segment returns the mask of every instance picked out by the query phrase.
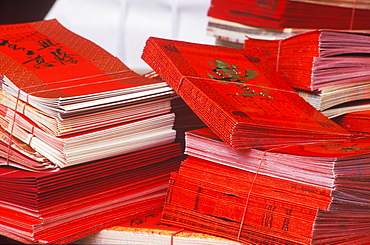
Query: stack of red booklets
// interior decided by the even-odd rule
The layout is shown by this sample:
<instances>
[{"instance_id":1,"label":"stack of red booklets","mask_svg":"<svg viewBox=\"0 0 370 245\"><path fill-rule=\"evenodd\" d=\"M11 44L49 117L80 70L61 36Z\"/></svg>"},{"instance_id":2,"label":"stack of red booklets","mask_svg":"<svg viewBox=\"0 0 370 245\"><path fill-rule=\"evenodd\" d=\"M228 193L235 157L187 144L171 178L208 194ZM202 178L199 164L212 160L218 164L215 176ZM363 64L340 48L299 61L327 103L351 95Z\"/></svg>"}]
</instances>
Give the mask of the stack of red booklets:
<instances>
[{"instance_id":1,"label":"stack of red booklets","mask_svg":"<svg viewBox=\"0 0 370 245\"><path fill-rule=\"evenodd\" d=\"M233 0L229 1L221 0L212 0L209 8L208 15L207 34L216 38L216 42L220 45L225 46L242 48L246 36L250 38L270 39L270 40L286 38L301 33L318 29L353 30L357 30L369 31L370 20L366 17L370 12L370 5L368 0L277 0L271 1L243 0Z\"/></svg>"},{"instance_id":2,"label":"stack of red booklets","mask_svg":"<svg viewBox=\"0 0 370 245\"><path fill-rule=\"evenodd\" d=\"M0 97L1 153L2 158L1 165L11 165L39 171L57 169L127 153L173 142L177 132L173 131L174 115L171 111L171 99L173 91L165 82L140 75L134 72L118 59L94 43L67 29L55 20L0 26L0 79L2 83Z\"/></svg>"},{"instance_id":3,"label":"stack of red booklets","mask_svg":"<svg viewBox=\"0 0 370 245\"><path fill-rule=\"evenodd\" d=\"M301 94L325 115L332 117L338 114L330 111L333 107L350 102L370 99L370 74L369 69L370 37L369 33L349 31L319 30L315 30L284 39L280 40L275 40L255 39L249 38L245 40L244 47L248 49L253 48L259 48L266 58L292 87L299 89ZM353 110L354 108L344 107Z\"/></svg>"},{"instance_id":4,"label":"stack of red booklets","mask_svg":"<svg viewBox=\"0 0 370 245\"><path fill-rule=\"evenodd\" d=\"M175 143L176 133L174 126L175 115L172 111L171 102L174 92L165 82L135 73L119 60L97 45L65 28L56 20L0 26L0 72L1 76L0 107L0 165L0 193L0 234L15 240L30 244L65 244L92 233L116 224L134 214L163 206L170 173L177 170L184 153L181 144Z\"/></svg>"},{"instance_id":5,"label":"stack of red booklets","mask_svg":"<svg viewBox=\"0 0 370 245\"><path fill-rule=\"evenodd\" d=\"M221 236L248 244L368 244L370 240L368 236L370 207L368 197L370 192L368 187L370 168L368 164L370 153L370 140L359 139L338 143L329 142L285 147L233 150L210 130L206 128L188 132L186 138L186 153L189 157L182 162L179 171L172 174L169 190L164 208L162 219L163 223Z\"/></svg>"},{"instance_id":6,"label":"stack of red booklets","mask_svg":"<svg viewBox=\"0 0 370 245\"><path fill-rule=\"evenodd\" d=\"M2 194L0 198L0 234L27 244L64 244L68 243L92 233L118 224L132 215L155 208L163 206L164 200L166 194L170 172L178 169L183 152L179 143L172 143L161 146L114 157L77 165L62 169L56 172L34 172L8 167L0 167L0 188Z\"/></svg>"},{"instance_id":7,"label":"stack of red booklets","mask_svg":"<svg viewBox=\"0 0 370 245\"><path fill-rule=\"evenodd\" d=\"M234 148L246 148L270 145L285 145L309 142L342 140L351 136L348 132L334 123L301 98L264 59L256 49L244 50L150 37L147 41L142 57L175 91L183 99L199 118L223 140Z\"/></svg>"},{"instance_id":8,"label":"stack of red booklets","mask_svg":"<svg viewBox=\"0 0 370 245\"><path fill-rule=\"evenodd\" d=\"M325 1L311 0L288 0L270 1L248 0L212 0L211 5L208 11L208 16L220 19L253 26L284 29L282 28L291 28L314 29L321 28L325 24L325 28L334 29L369 29L370 21L368 17L370 13L370 5L367 0L334 1L330 0Z\"/></svg>"}]
</instances>

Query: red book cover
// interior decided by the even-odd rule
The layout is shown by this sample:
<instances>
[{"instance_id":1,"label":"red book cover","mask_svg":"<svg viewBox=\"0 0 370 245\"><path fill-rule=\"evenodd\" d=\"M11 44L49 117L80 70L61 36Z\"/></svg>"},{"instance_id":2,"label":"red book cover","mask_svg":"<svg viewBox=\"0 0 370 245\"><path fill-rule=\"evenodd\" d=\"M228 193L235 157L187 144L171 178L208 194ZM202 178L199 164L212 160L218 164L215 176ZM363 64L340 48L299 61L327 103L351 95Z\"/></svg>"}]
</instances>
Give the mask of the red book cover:
<instances>
[{"instance_id":1,"label":"red book cover","mask_svg":"<svg viewBox=\"0 0 370 245\"><path fill-rule=\"evenodd\" d=\"M227 146L221 147L215 142L216 138L205 129L199 129L191 140L207 146L201 151L187 150L188 158L182 162L179 171L172 175L162 218L164 223L202 231L247 243L251 242L262 243L268 241L273 244L338 244L345 240L352 244L367 244L369 239L364 235L368 232L369 207L368 196L370 192L369 187L370 168L367 164L370 152L370 139L359 139L349 142L313 144L293 146L273 151L266 150L265 154L259 153L257 149L241 150L232 150L239 153L231 154ZM323 169L334 182L324 187L314 182L324 175ZM287 174L282 176L275 172L274 165ZM298 175L303 171L305 177L294 180L294 176ZM258 166L248 171L248 165L254 164ZM233 166L234 162L241 162L238 167ZM192 142L189 147L197 147ZM287 169L291 165L295 169Z\"/></svg>"},{"instance_id":2,"label":"red book cover","mask_svg":"<svg viewBox=\"0 0 370 245\"><path fill-rule=\"evenodd\" d=\"M256 241L266 238L296 242L307 244L310 239L317 213L321 207L324 211L330 202L330 191L324 191L320 188L312 185L307 185L285 180L253 173L229 167L192 157L190 157L182 163L179 173L172 173L170 185L166 200L162 221L166 224L178 225L190 229L198 229L203 232L208 232L214 235L219 235L245 243L252 241L248 235L254 234ZM220 228L222 223L228 224L224 229ZM238 229L243 226L238 237ZM318 191L315 195L313 190Z\"/></svg>"},{"instance_id":3,"label":"red book cover","mask_svg":"<svg viewBox=\"0 0 370 245\"><path fill-rule=\"evenodd\" d=\"M350 134L316 110L299 96L264 59L258 51L253 49L244 50L170 40L150 37L145 47L142 58L174 89L205 124L210 128L223 140L234 148L245 148L272 145L292 144L324 140L335 140L348 138Z\"/></svg>"},{"instance_id":4,"label":"red book cover","mask_svg":"<svg viewBox=\"0 0 370 245\"><path fill-rule=\"evenodd\" d=\"M0 37L0 74L4 75L19 88L25 92L34 96L45 98L50 98L67 97L97 93L107 92L112 90L121 89L138 86L147 83L148 79L139 76L115 57L94 43L72 32L61 25L57 20L53 20L11 25L5 25L1 26ZM136 77L136 80L126 80L131 77ZM156 79L151 82L156 84Z\"/></svg>"}]
</instances>

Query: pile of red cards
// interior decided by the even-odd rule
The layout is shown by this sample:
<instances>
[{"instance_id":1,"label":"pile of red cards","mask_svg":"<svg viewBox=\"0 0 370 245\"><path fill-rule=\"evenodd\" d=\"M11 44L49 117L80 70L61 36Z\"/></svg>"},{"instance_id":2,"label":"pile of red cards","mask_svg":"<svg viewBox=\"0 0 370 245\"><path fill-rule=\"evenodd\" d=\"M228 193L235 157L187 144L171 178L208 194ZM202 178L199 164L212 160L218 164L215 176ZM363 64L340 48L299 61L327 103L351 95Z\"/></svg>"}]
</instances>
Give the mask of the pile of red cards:
<instances>
[{"instance_id":1,"label":"pile of red cards","mask_svg":"<svg viewBox=\"0 0 370 245\"><path fill-rule=\"evenodd\" d=\"M321 141L333 141L342 140L350 137L350 133L334 123L314 108L298 95L267 62L256 49L244 50L163 39L152 37L147 40L142 57L175 91L204 123L210 128L224 141L234 148L243 148L258 147L268 145L278 146Z\"/></svg>"},{"instance_id":2,"label":"pile of red cards","mask_svg":"<svg viewBox=\"0 0 370 245\"><path fill-rule=\"evenodd\" d=\"M370 140L360 139L339 143L322 143L276 148L233 150L207 128L188 132L186 139L186 152L189 156L182 163L179 171L172 174L171 181L162 219L164 223L196 230L246 243L257 244L367 244L370 240L366 235L368 231L370 204L368 199L369 191L368 185L370 177L369 157L370 153Z\"/></svg>"}]
</instances>

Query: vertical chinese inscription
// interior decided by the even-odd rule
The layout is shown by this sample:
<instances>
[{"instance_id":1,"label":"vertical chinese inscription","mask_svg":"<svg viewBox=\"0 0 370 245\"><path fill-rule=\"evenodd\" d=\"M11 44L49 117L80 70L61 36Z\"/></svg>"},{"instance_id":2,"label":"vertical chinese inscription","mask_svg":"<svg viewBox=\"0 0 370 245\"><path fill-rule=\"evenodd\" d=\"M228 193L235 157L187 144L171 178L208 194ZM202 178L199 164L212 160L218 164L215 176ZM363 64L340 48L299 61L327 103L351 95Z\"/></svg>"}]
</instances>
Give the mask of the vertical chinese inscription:
<instances>
[{"instance_id":1,"label":"vertical chinese inscription","mask_svg":"<svg viewBox=\"0 0 370 245\"><path fill-rule=\"evenodd\" d=\"M271 228L273 225L273 218L274 220L273 212L275 211L276 207L275 205L267 204L265 206L265 210L266 210L263 215L262 221L262 225L263 227L267 227Z\"/></svg>"}]
</instances>

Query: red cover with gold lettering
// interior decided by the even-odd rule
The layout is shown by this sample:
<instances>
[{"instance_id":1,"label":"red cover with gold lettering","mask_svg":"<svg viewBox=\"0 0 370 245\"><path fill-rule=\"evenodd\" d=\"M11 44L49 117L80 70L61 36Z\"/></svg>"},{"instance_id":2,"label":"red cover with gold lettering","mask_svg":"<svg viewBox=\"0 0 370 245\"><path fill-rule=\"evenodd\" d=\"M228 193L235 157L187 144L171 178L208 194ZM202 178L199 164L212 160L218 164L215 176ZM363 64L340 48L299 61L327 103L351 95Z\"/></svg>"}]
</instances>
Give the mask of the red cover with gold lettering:
<instances>
[{"instance_id":1,"label":"red cover with gold lettering","mask_svg":"<svg viewBox=\"0 0 370 245\"><path fill-rule=\"evenodd\" d=\"M147 42L142 57L183 99L202 121L222 139L234 148L242 148L257 147L265 145L280 145L344 139L350 136L348 132L334 123L310 105L299 96L264 59L256 49L244 50L185 42L151 37Z\"/></svg>"}]
</instances>

